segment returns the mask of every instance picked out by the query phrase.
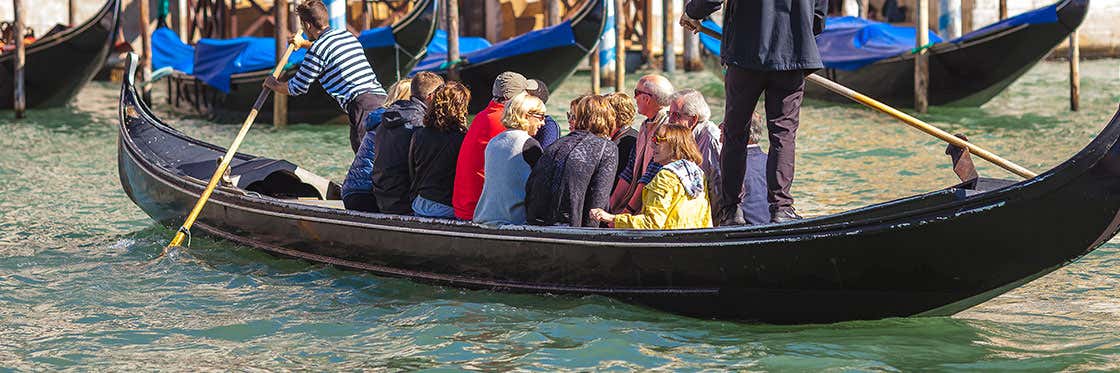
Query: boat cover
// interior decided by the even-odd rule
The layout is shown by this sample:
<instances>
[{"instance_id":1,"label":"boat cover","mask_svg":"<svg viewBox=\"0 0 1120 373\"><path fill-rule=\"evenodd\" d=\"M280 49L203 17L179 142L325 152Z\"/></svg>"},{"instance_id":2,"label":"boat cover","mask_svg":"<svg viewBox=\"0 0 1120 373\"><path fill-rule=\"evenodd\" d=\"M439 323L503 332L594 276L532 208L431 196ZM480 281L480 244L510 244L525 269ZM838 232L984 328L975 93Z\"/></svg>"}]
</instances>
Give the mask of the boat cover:
<instances>
[{"instance_id":1,"label":"boat cover","mask_svg":"<svg viewBox=\"0 0 1120 373\"><path fill-rule=\"evenodd\" d=\"M230 76L234 74L270 69L276 65L275 39L266 37L241 37L229 39L200 39L194 47L184 44L171 29L160 27L153 34L153 67L157 69L167 66L189 74L222 91L228 93L230 89ZM387 26L364 31L357 38L364 48L392 47L396 44L391 27ZM306 52L304 48L292 53L288 61L288 67L300 63Z\"/></svg>"},{"instance_id":2,"label":"boat cover","mask_svg":"<svg viewBox=\"0 0 1120 373\"><path fill-rule=\"evenodd\" d=\"M827 18L825 31L816 38L818 47L825 67L843 70L855 70L883 59L914 52L916 44L916 31L914 27L893 25L849 16ZM1057 22L1057 3L1052 5L1027 12L984 27L948 42L957 43L970 41L998 31L1026 24L1039 24ZM701 34L700 39L706 49L716 55L720 54L720 41L710 36ZM704 26L722 33L720 25L711 20L704 20ZM931 31L929 35L930 43L939 43L944 41Z\"/></svg>"},{"instance_id":3,"label":"boat cover","mask_svg":"<svg viewBox=\"0 0 1120 373\"><path fill-rule=\"evenodd\" d=\"M465 53L461 53L461 59L465 60L467 64L479 64L512 56L526 54L547 49L567 46L577 44L571 25L571 21L569 20L560 24L532 31L523 35L498 43L488 47ZM445 70L446 54L430 54L413 69L412 73L423 71L431 71L436 72Z\"/></svg>"},{"instance_id":4,"label":"boat cover","mask_svg":"<svg viewBox=\"0 0 1120 373\"><path fill-rule=\"evenodd\" d=\"M445 60L448 49L447 44L447 31L437 29L432 39L426 48L426 53L424 59L417 65L422 66L433 64L437 66ZM459 48L461 56L465 54L493 46L487 39L480 37L459 36ZM413 71L421 71L415 69Z\"/></svg>"}]
</instances>

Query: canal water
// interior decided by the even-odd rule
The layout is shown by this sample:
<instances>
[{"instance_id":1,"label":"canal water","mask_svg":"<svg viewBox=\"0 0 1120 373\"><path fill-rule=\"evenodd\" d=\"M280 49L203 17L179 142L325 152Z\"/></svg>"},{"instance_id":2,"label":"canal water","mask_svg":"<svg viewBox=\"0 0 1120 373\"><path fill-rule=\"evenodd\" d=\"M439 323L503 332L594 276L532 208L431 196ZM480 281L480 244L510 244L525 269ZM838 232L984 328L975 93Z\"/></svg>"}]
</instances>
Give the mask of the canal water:
<instances>
[{"instance_id":1,"label":"canal water","mask_svg":"<svg viewBox=\"0 0 1120 373\"><path fill-rule=\"evenodd\" d=\"M116 172L117 85L93 82L69 108L29 112L29 119L13 121L10 113L0 113L0 235L0 371L78 369L257 370L382 368L404 370L446 367L473 370L557 370L732 369L778 371L829 370L1120 370L1120 239L1112 241L1078 261L1011 292L952 317L895 319L798 326L755 325L680 317L604 298L519 295L430 286L269 255L230 243L195 236L191 248L172 260L153 261L174 232L156 225L127 199L120 187ZM942 143L884 116L854 105L807 102L803 111L794 195L802 215L823 215L941 188L956 182ZM1120 63L1115 59L1082 63L1082 112L1069 113L1065 63L1044 62L982 108L935 108L921 118L950 131L967 134L977 144L1035 171L1047 170L1077 152L1108 122L1120 102ZM246 152L288 160L340 181L351 159L344 126L296 125L278 131L263 124L253 129L242 149ZM157 90L157 112L184 132L226 146L238 129L168 114ZM696 88L708 94L717 119L722 117L721 83L707 72L674 75L677 86ZM587 75L576 75L554 93L549 112L563 120L567 100L588 89ZM1013 178L1010 174L977 160L983 176Z\"/></svg>"}]
</instances>

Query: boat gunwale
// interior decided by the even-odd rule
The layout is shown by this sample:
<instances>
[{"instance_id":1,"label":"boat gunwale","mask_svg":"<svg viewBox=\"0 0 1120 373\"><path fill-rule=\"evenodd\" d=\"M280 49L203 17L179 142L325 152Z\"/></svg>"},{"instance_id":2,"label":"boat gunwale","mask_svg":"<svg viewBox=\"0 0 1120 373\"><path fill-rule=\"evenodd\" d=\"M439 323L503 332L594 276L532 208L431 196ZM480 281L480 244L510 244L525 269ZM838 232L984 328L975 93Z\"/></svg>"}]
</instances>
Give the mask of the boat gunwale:
<instances>
[{"instance_id":1,"label":"boat gunwale","mask_svg":"<svg viewBox=\"0 0 1120 373\"><path fill-rule=\"evenodd\" d=\"M119 16L120 0L109 0L100 8L96 14L81 24L64 30L45 39L38 39L34 42L26 46L25 54L27 58L39 51L67 42L84 33L95 26L111 14L117 13L118 22L114 22L114 24L119 23ZM15 50L0 54L0 62L6 62L15 57ZM116 30L109 30L109 34L114 34Z\"/></svg>"}]
</instances>

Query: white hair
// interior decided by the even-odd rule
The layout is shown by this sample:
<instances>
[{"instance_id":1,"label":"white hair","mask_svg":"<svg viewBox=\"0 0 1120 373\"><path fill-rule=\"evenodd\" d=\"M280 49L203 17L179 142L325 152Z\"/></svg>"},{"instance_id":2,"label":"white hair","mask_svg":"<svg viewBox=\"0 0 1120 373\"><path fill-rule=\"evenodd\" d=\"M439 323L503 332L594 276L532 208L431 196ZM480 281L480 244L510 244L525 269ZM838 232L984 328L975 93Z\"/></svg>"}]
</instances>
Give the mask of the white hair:
<instances>
[{"instance_id":1,"label":"white hair","mask_svg":"<svg viewBox=\"0 0 1120 373\"><path fill-rule=\"evenodd\" d=\"M671 94L670 103L679 101L678 106L678 110L680 114L698 118L700 122L704 122L710 120L711 114L711 109L700 92L694 89L684 89Z\"/></svg>"}]
</instances>

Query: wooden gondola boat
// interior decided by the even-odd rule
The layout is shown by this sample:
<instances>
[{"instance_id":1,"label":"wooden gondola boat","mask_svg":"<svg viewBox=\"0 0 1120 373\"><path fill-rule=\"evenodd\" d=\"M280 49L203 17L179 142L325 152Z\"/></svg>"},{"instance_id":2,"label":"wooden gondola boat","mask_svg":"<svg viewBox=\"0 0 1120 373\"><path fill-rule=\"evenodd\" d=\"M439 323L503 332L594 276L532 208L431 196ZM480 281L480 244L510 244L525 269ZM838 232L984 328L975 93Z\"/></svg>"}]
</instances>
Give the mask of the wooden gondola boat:
<instances>
[{"instance_id":1,"label":"wooden gondola boat","mask_svg":"<svg viewBox=\"0 0 1120 373\"><path fill-rule=\"evenodd\" d=\"M25 73L25 99L27 108L57 107L66 105L86 83L90 81L107 59L118 28L120 5L119 0L108 0L104 6L91 18L84 23L42 38L26 47ZM15 52L0 54L0 109L13 109L13 97Z\"/></svg>"},{"instance_id":2,"label":"wooden gondola boat","mask_svg":"<svg viewBox=\"0 0 1120 373\"><path fill-rule=\"evenodd\" d=\"M208 85L194 76L180 72L173 73L168 80L169 99L174 110L181 113L204 116L213 121L239 123L244 120L260 92L264 79L271 73L271 69L235 74L230 77L230 90L228 94ZM435 32L437 0L417 0L411 12L392 26L392 33L396 44L389 46L364 49L380 83L387 87L408 74L425 53L426 47ZM307 94L288 98L288 118L289 122L321 123L340 118L344 115L336 102L316 82ZM262 110L257 117L257 122L272 122L272 110ZM284 71L284 79L296 74L296 66ZM271 107L270 101L265 107Z\"/></svg>"},{"instance_id":3,"label":"wooden gondola boat","mask_svg":"<svg viewBox=\"0 0 1120 373\"><path fill-rule=\"evenodd\" d=\"M700 317L785 323L826 322L894 317L950 315L985 301L1072 262L1112 238L1120 227L1120 113L1075 156L1037 177L1019 182L983 179L928 193L827 216L774 225L669 231L650 231L522 226L488 227L466 222L356 212L340 209L337 185L285 161L240 154L233 161L228 183L215 191L194 226L195 232L283 255L440 285L517 292L607 296L667 311ZM177 227L197 200L224 149L186 136L154 117L129 80L123 84L120 100L119 175L124 191L145 212L160 224Z\"/></svg>"},{"instance_id":4,"label":"wooden gondola boat","mask_svg":"<svg viewBox=\"0 0 1120 373\"><path fill-rule=\"evenodd\" d=\"M554 90L582 64L590 53L594 51L606 22L605 11L605 0L586 0L584 4L578 11L562 24L504 41L479 51L463 55L465 63L458 65L460 80L473 91L469 111L474 113L482 110L490 100L490 91L495 78L501 73L507 71L518 72L531 79L539 79ZM563 34L567 42L551 44L546 47L531 44L538 41L533 39L546 33ZM446 66L418 66L414 71L433 71L446 77ZM501 58L485 59L485 55L501 54ZM471 61L476 56L483 60ZM552 41L556 38L546 37Z\"/></svg>"},{"instance_id":5,"label":"wooden gondola boat","mask_svg":"<svg viewBox=\"0 0 1120 373\"><path fill-rule=\"evenodd\" d=\"M1055 4L1058 22L1017 25L1005 28L983 29L956 40L936 44L929 48L929 81L928 99L930 104L948 106L980 106L992 99L1045 57L1080 25L1088 12L1089 0L1062 0ZM914 54L909 52L850 71L830 68L822 69L818 74L890 105L912 107L914 96ZM807 83L805 90L806 97L839 102L851 102L847 98L834 94L822 87ZM705 66L722 77L719 56L711 48L701 48Z\"/></svg>"}]
</instances>

